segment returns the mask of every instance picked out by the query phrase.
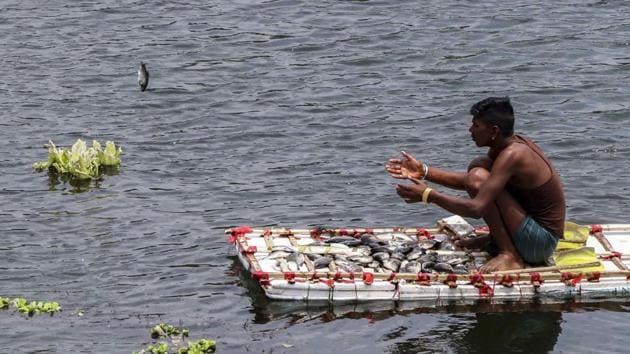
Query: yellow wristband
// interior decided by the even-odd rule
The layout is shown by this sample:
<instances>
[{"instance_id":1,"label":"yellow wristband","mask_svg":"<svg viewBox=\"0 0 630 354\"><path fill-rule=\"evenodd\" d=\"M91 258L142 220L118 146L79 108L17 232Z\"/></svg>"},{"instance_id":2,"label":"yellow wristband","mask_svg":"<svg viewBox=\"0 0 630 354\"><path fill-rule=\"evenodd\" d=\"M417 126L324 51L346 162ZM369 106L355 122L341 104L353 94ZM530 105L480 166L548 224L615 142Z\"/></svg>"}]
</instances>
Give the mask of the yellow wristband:
<instances>
[{"instance_id":1,"label":"yellow wristband","mask_svg":"<svg viewBox=\"0 0 630 354\"><path fill-rule=\"evenodd\" d=\"M427 203L429 203L428 200L429 195L433 189L429 187L427 187L424 191L422 195L422 202Z\"/></svg>"}]
</instances>

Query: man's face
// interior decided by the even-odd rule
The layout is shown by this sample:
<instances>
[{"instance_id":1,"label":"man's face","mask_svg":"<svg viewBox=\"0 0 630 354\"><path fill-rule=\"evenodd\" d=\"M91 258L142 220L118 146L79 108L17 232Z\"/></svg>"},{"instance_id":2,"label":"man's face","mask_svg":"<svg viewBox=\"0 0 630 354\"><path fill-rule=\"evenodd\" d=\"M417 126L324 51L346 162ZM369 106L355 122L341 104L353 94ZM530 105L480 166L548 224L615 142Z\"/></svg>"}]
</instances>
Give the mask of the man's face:
<instances>
[{"instance_id":1,"label":"man's face","mask_svg":"<svg viewBox=\"0 0 630 354\"><path fill-rule=\"evenodd\" d=\"M487 123L481 121L473 117L471 126L469 130L472 139L478 147L489 146L490 144L493 132L493 126Z\"/></svg>"}]
</instances>

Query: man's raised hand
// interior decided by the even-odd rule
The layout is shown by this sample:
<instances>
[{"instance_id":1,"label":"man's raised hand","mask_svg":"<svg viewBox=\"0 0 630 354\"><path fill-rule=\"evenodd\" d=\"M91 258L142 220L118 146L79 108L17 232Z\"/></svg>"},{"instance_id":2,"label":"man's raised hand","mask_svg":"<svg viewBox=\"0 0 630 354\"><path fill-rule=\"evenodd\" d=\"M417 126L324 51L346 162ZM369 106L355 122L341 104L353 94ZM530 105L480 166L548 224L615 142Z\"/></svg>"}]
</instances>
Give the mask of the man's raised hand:
<instances>
[{"instance_id":1,"label":"man's raised hand","mask_svg":"<svg viewBox=\"0 0 630 354\"><path fill-rule=\"evenodd\" d=\"M401 159L394 158L389 160L389 164L385 166L386 171L390 174L391 177L398 179L409 179L413 178L418 180L424 178L424 172L422 163L415 159L412 155L402 151L403 158Z\"/></svg>"}]
</instances>

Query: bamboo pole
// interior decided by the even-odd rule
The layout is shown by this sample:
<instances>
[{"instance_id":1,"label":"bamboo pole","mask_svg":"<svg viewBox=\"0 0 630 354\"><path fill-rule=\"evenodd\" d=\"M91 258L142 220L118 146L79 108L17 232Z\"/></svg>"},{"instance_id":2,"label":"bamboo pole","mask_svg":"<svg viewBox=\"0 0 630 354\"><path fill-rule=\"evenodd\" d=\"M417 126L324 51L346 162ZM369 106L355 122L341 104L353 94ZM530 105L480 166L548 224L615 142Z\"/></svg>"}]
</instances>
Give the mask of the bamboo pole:
<instances>
[{"instance_id":1,"label":"bamboo pole","mask_svg":"<svg viewBox=\"0 0 630 354\"><path fill-rule=\"evenodd\" d=\"M251 233L259 233L261 234L268 230L274 235L286 235L290 234L297 235L310 235L312 231L320 231L324 234L339 234L341 231L350 234L356 233L361 234L370 232L375 234L382 233L392 233L397 232L414 235L418 233L418 229L423 229L431 233L437 233L442 230L435 228L405 227L368 228L319 228L315 227L311 229L275 228L252 228ZM232 229L227 229L223 231L227 234L232 233Z\"/></svg>"},{"instance_id":2,"label":"bamboo pole","mask_svg":"<svg viewBox=\"0 0 630 354\"><path fill-rule=\"evenodd\" d=\"M348 279L353 278L357 281L361 281L364 274L368 273L372 274L374 280L388 281L399 280L418 281L418 274L414 273L381 273L361 272L357 273L322 271L316 272L291 272L296 278L311 279L317 277L327 279L344 278ZM534 272L523 272L523 269L518 272L499 274L489 274L485 273L480 275L484 277L485 281L491 283L500 281L502 276L507 275L515 277L514 282L530 282ZM434 273L419 273L428 275L431 282L436 283L441 283L449 280L453 280L469 282L474 274L456 274ZM630 271L610 271L608 272L579 272L573 273L573 277L578 277L587 278L596 273L599 273L600 278L605 278L626 277L630 276ZM561 281L563 276L562 272L548 270L543 272L538 272L543 281ZM286 273L275 271L263 273L271 280L284 280ZM587 264L581 266L589 265Z\"/></svg>"},{"instance_id":3,"label":"bamboo pole","mask_svg":"<svg viewBox=\"0 0 630 354\"><path fill-rule=\"evenodd\" d=\"M541 267L518 269L492 272L491 275L517 274L532 273L536 272L540 273L547 272L561 271L573 269L593 267L599 266L602 264L598 261L599 262L593 262L581 264L566 265L554 266Z\"/></svg>"}]
</instances>

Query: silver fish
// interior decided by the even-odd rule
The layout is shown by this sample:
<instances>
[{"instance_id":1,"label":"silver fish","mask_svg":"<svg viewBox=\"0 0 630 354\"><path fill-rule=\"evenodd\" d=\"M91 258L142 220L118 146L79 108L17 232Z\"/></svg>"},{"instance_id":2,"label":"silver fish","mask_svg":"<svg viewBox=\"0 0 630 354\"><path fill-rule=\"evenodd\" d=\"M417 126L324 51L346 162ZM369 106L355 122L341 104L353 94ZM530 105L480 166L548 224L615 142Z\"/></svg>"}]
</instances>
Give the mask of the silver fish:
<instances>
[{"instance_id":1,"label":"silver fish","mask_svg":"<svg viewBox=\"0 0 630 354\"><path fill-rule=\"evenodd\" d=\"M401 272L412 273L417 273L422 271L422 265L420 262L414 261L409 261L409 262L402 264L401 265L400 270L401 268Z\"/></svg>"},{"instance_id":2,"label":"silver fish","mask_svg":"<svg viewBox=\"0 0 630 354\"><path fill-rule=\"evenodd\" d=\"M148 85L149 81L149 73L146 67L146 63L141 63L138 72L138 82L141 91L145 91Z\"/></svg>"},{"instance_id":3,"label":"silver fish","mask_svg":"<svg viewBox=\"0 0 630 354\"><path fill-rule=\"evenodd\" d=\"M303 254L302 253L294 252L295 253L291 253L287 258L287 261L291 270L294 271L299 271L299 270L304 263L305 262L305 258Z\"/></svg>"},{"instance_id":4,"label":"silver fish","mask_svg":"<svg viewBox=\"0 0 630 354\"><path fill-rule=\"evenodd\" d=\"M356 273L364 271L362 267L352 262L344 260L335 260L335 264L336 266L344 271L349 272L354 272Z\"/></svg>"},{"instance_id":5,"label":"silver fish","mask_svg":"<svg viewBox=\"0 0 630 354\"><path fill-rule=\"evenodd\" d=\"M388 259L383 261L383 266L384 268L392 271L397 272L400 266L401 262L399 259L397 259L391 258L393 259Z\"/></svg>"},{"instance_id":6,"label":"silver fish","mask_svg":"<svg viewBox=\"0 0 630 354\"><path fill-rule=\"evenodd\" d=\"M351 256L347 258L349 259L348 260L362 265L366 265L369 264L374 261L373 257L371 256Z\"/></svg>"},{"instance_id":7,"label":"silver fish","mask_svg":"<svg viewBox=\"0 0 630 354\"><path fill-rule=\"evenodd\" d=\"M270 254L263 258L264 259L271 259L286 258L290 255L294 253L295 252L291 252L291 253L281 250L275 250L277 251L272 251Z\"/></svg>"}]
</instances>

